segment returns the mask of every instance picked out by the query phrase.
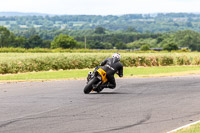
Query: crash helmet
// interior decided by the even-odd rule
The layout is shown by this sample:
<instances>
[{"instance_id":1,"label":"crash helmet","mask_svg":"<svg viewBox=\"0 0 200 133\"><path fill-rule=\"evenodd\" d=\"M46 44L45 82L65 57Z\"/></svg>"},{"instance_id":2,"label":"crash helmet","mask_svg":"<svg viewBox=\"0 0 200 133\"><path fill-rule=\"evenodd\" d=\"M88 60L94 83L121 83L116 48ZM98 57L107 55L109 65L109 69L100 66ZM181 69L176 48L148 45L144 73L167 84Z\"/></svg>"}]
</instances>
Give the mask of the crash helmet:
<instances>
[{"instance_id":1,"label":"crash helmet","mask_svg":"<svg viewBox=\"0 0 200 133\"><path fill-rule=\"evenodd\" d=\"M118 53L114 53L112 56L112 58L116 58L120 60L121 58L120 54Z\"/></svg>"}]
</instances>

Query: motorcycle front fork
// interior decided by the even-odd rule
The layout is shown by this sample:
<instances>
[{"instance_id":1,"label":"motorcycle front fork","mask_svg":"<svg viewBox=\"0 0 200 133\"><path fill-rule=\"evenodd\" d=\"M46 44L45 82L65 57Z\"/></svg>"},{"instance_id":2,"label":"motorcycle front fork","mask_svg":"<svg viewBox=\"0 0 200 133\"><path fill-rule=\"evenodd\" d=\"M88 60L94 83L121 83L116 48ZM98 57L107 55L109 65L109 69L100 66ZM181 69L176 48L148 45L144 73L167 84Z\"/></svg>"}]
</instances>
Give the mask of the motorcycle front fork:
<instances>
[{"instance_id":1,"label":"motorcycle front fork","mask_svg":"<svg viewBox=\"0 0 200 133\"><path fill-rule=\"evenodd\" d=\"M92 72L90 70L88 73L87 79L87 83L88 83L92 76Z\"/></svg>"}]
</instances>

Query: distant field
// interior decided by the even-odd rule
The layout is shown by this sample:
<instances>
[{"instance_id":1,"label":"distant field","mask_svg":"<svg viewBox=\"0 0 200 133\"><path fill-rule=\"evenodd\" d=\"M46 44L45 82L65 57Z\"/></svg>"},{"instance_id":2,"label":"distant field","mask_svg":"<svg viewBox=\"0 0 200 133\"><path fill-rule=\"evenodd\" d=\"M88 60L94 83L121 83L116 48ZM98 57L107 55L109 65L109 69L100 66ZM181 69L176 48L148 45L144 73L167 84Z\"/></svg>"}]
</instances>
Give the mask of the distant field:
<instances>
[{"instance_id":1,"label":"distant field","mask_svg":"<svg viewBox=\"0 0 200 133\"><path fill-rule=\"evenodd\" d=\"M112 53L0 53L0 74L15 73L21 72L22 74L23 72L42 71L57 70L64 69L62 70L76 69L93 68L99 65L99 63L108 57L111 57ZM186 65L200 65L200 53L196 52L194 53L123 53L121 54L122 58L121 62L127 67L138 66L163 66Z\"/></svg>"}]
</instances>

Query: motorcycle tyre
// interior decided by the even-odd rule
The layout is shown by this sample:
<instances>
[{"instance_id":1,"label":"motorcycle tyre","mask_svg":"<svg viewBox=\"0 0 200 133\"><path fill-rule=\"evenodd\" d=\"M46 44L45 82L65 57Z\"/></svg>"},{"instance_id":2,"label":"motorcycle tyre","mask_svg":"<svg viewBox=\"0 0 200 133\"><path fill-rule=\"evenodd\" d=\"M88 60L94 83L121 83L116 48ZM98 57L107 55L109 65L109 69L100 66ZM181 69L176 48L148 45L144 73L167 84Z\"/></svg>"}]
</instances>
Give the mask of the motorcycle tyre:
<instances>
[{"instance_id":1,"label":"motorcycle tyre","mask_svg":"<svg viewBox=\"0 0 200 133\"><path fill-rule=\"evenodd\" d=\"M98 79L97 78L93 78L93 79L89 81L87 85L85 86L84 91L85 94L89 94L92 90L92 88L93 90L92 85L97 83Z\"/></svg>"}]
</instances>

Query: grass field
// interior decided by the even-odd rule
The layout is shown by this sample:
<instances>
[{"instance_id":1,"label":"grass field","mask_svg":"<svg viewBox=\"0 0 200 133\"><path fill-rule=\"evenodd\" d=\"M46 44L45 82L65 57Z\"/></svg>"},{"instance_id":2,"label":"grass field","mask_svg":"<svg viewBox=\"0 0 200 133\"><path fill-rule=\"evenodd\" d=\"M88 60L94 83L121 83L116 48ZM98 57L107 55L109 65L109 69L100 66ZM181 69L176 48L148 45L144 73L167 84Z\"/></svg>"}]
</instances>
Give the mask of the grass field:
<instances>
[{"instance_id":1,"label":"grass field","mask_svg":"<svg viewBox=\"0 0 200 133\"><path fill-rule=\"evenodd\" d=\"M200 133L200 123L197 124L193 125L186 128L184 128L175 132L172 133Z\"/></svg>"},{"instance_id":2,"label":"grass field","mask_svg":"<svg viewBox=\"0 0 200 133\"><path fill-rule=\"evenodd\" d=\"M73 70L65 70L57 71L37 72L33 72L17 74L10 74L0 75L0 82L11 81L16 81L14 80L23 81L42 80L49 80L68 79L75 79L86 78L87 74L89 71L93 71L95 69L77 69ZM200 66L174 66L168 67L169 66L165 67L125 67L124 70L124 77L142 77L161 76L173 76L189 74L200 74Z\"/></svg>"},{"instance_id":3,"label":"grass field","mask_svg":"<svg viewBox=\"0 0 200 133\"><path fill-rule=\"evenodd\" d=\"M0 80L21 80L50 79L58 79L81 78L86 77L87 73L100 64L101 61L108 57L111 57L112 53L0 53L0 74L5 74L0 76ZM122 58L121 61L126 68L124 70L124 74L126 77L131 76L144 76L160 74L173 73L181 72L196 71L192 73L194 73L200 70L200 67L197 65L200 65L200 53L198 52L174 53L121 53Z\"/></svg>"},{"instance_id":4,"label":"grass field","mask_svg":"<svg viewBox=\"0 0 200 133\"><path fill-rule=\"evenodd\" d=\"M111 53L0 53L0 62L11 60L18 60L30 58L46 57L57 56L79 56L79 55L83 57L84 56L89 56L94 55L98 57L98 56L102 56L102 55L106 56L110 56L113 54ZM169 53L121 53L122 58L123 57L130 56L172 56L176 57L177 56L182 56L191 57L200 56L200 52L193 52L179 53L171 52L173 53L167 52Z\"/></svg>"}]
</instances>

